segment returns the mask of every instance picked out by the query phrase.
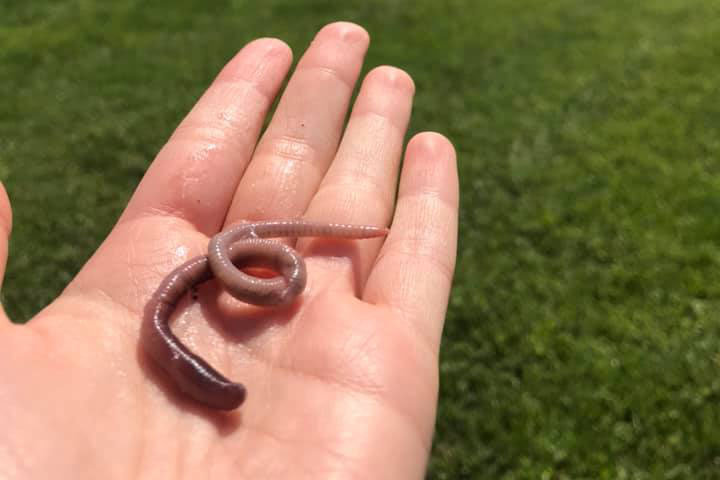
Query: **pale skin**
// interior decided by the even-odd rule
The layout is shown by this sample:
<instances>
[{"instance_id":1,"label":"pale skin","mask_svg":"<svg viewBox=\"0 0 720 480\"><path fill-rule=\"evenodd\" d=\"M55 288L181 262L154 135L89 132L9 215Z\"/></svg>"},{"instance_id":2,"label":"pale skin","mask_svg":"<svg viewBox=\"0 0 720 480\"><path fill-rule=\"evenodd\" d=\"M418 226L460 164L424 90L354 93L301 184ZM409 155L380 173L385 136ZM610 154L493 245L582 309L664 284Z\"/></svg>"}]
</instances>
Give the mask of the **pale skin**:
<instances>
[{"instance_id":1,"label":"pale skin","mask_svg":"<svg viewBox=\"0 0 720 480\"><path fill-rule=\"evenodd\" d=\"M322 28L299 62L284 92L278 91L291 66L291 50L278 39L259 39L247 45L228 63L156 157L112 232L61 295L26 325L13 325L5 318L0 327L0 392L3 426L0 447L0 477L72 479L238 478L297 479L423 479L431 446L438 391L438 353L456 253L458 186L455 155L451 142L438 133L423 132L403 144L414 94L413 80L402 70L387 66L375 68L363 78L355 104L349 104L370 39L361 26L339 22ZM138 344L144 306L164 276L182 262L205 251L211 235L239 221L303 218L315 221L391 226L388 237L359 241L298 240L294 245L307 261L308 285L290 307L268 310L241 304L209 281L179 307L172 328L182 340L230 378L244 382L249 393L243 406L226 414L207 409L178 394L145 356ZM0 189L0 274L5 273L12 209L4 190ZM260 137L263 121L277 94L282 98L266 132Z\"/></svg>"}]
</instances>

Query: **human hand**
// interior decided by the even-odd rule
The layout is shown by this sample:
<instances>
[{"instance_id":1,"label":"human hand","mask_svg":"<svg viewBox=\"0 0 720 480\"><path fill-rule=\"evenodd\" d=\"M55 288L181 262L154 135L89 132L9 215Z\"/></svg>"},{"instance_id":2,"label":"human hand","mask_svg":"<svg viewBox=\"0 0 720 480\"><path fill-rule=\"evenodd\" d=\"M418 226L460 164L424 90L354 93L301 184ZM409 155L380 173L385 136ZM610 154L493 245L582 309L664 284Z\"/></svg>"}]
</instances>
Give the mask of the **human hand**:
<instances>
[{"instance_id":1,"label":"human hand","mask_svg":"<svg viewBox=\"0 0 720 480\"><path fill-rule=\"evenodd\" d=\"M343 123L368 44L367 32L352 24L338 23L323 27L300 61L262 138L257 141L266 115L292 62L289 48L277 39L259 39L247 45L229 62L157 156L112 232L63 293L25 326L0 321L0 398L4 413L0 474L4 478L366 478L379 479L422 478L431 444L437 398L439 344L455 259L458 195L454 150L441 134L419 133L407 146L396 199L397 178L414 88L408 74L391 67L378 67L366 75L346 127ZM238 303L210 281L199 288L198 301L181 304L172 328L184 342L230 378L246 384L249 396L241 408L226 414L210 410L180 395L143 353L138 344L144 306L164 276L183 261L206 251L208 238L229 225L245 220L300 218L331 222L392 226L388 238L347 242L304 239L294 244L307 261L308 286L293 306L272 311ZM11 206L0 188L0 280L6 263Z\"/></svg>"}]
</instances>

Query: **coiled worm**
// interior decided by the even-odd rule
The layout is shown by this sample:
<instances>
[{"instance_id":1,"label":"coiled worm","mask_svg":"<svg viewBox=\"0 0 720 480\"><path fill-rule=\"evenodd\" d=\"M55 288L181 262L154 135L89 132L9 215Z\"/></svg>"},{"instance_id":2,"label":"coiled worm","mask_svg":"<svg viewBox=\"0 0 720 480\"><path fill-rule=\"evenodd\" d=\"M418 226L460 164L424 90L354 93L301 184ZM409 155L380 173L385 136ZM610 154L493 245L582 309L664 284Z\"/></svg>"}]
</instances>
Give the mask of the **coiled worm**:
<instances>
[{"instance_id":1,"label":"coiled worm","mask_svg":"<svg viewBox=\"0 0 720 480\"><path fill-rule=\"evenodd\" d=\"M216 277L227 291L236 298L250 304L265 306L276 306L288 304L303 291L306 283L306 270L304 261L297 251L283 243L266 239L276 237L325 237L359 239L385 236L389 229L373 226L320 223L298 220L249 223L237 225L214 236L209 243L208 254L191 259L176 268L163 280L147 305L143 329L143 346L148 355L165 371L180 390L200 403L215 409L230 410L239 407L246 397L246 388L241 384L228 380L203 359L189 350L169 328L169 319L179 300L196 285ZM234 265L243 260L263 263L282 276L272 278L261 278L248 275Z\"/></svg>"}]
</instances>

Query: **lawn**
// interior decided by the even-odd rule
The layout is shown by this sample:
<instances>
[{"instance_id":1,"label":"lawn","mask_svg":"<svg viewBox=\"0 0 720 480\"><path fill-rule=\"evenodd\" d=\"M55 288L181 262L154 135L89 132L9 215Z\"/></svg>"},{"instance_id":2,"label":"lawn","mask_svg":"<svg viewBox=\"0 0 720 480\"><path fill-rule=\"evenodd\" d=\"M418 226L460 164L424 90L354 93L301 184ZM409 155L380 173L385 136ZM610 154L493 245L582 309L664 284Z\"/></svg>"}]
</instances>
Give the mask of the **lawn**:
<instances>
[{"instance_id":1,"label":"lawn","mask_svg":"<svg viewBox=\"0 0 720 480\"><path fill-rule=\"evenodd\" d=\"M0 103L0 175L14 203L15 224L3 303L15 321L24 321L55 297L108 232L159 147L226 60L244 43L258 36L279 36L300 53L318 27L339 18L365 25L373 39L366 70L381 63L400 66L414 77L418 92L411 131L434 130L446 133L458 147L462 192L461 232L457 273L444 336L441 363L441 394L435 443L428 475L432 479L720 479L720 315L720 3L704 0L625 1L523 0L262 1L154 1L37 0L0 3L0 84L5 92Z\"/></svg>"}]
</instances>

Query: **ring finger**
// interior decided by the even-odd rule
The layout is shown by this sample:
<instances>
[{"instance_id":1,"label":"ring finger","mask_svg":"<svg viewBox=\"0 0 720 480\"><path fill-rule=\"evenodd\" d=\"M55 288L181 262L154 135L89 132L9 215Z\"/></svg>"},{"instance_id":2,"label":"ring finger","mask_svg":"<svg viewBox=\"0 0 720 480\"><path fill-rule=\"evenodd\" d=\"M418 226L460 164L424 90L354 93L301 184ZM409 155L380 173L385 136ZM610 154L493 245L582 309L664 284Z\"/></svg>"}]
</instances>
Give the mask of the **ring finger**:
<instances>
[{"instance_id":1,"label":"ring finger","mask_svg":"<svg viewBox=\"0 0 720 480\"><path fill-rule=\"evenodd\" d=\"M313 199L306 214L306 218L342 223L368 224L382 226L388 225L392 217L399 164L402 152L403 140L409 121L415 85L409 75L398 68L384 66L373 69L365 78L362 85L336 158ZM354 246L346 245L342 248L357 248L356 264L358 276L357 280L362 283L379 248L380 241L365 241Z\"/></svg>"}]
</instances>

